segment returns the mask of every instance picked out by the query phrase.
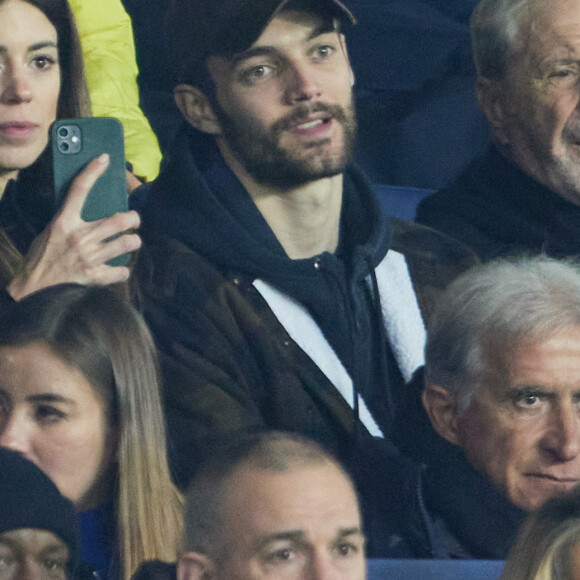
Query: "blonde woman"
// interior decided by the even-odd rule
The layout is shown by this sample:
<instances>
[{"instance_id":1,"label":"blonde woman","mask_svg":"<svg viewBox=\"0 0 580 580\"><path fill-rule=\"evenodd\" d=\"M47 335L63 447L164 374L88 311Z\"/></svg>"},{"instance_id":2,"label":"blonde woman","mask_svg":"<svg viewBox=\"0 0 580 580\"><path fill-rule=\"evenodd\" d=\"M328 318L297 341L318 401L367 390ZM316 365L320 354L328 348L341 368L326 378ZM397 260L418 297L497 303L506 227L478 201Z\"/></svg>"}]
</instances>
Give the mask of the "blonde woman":
<instances>
[{"instance_id":1,"label":"blonde woman","mask_svg":"<svg viewBox=\"0 0 580 580\"><path fill-rule=\"evenodd\" d=\"M141 562L151 559L175 561L182 527L182 501L170 478L165 449L165 433L152 338L139 314L110 289L75 285L59 285L40 291L15 304L0 322L0 445L18 452L41 468L55 483L63 495L73 502L79 514L82 548L81 558L93 566L102 578L128 580Z\"/></svg>"},{"instance_id":2,"label":"blonde woman","mask_svg":"<svg viewBox=\"0 0 580 580\"><path fill-rule=\"evenodd\" d=\"M580 580L580 489L577 488L569 494L550 500L528 518L520 530L517 540L510 552L503 572L499 580Z\"/></svg>"}]
</instances>

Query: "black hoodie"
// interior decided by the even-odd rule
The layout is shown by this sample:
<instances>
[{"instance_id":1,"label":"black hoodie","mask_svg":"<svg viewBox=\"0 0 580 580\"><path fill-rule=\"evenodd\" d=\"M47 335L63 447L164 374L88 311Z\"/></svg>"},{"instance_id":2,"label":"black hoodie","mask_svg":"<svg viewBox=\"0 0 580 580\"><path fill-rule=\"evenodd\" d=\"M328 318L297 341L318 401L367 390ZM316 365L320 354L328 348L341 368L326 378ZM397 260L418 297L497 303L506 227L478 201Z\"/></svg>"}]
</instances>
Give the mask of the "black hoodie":
<instances>
[{"instance_id":1,"label":"black hoodie","mask_svg":"<svg viewBox=\"0 0 580 580\"><path fill-rule=\"evenodd\" d=\"M401 508L400 495L409 463L400 456L390 438L396 406L408 393L386 333L378 282L392 282L392 292L403 302L388 322L393 322L409 303L410 315L400 325L409 329L419 306L422 313L429 313L439 294L454 276L473 264L473 255L450 238L414 224L388 220L382 213L366 180L355 167L347 167L344 177L339 246L334 254L326 252L305 260L290 260L242 185L226 165L212 138L205 138L186 126L174 144L174 154L153 186L143 212L142 232L144 244L135 272L143 310L159 348L163 374L170 456L175 477L184 486L195 472L200 455L211 437L262 428L299 432L332 450L352 474L359 491L369 539L369 553L375 556L403 555L404 543L391 541ZM256 286L262 282L281 294L293 316L307 312L306 328L309 338L316 336L315 347L302 349ZM411 280L406 291L404 277L396 276L401 259ZM341 364L351 382L334 381ZM398 361L408 343L394 339ZM393 248L393 261L383 261ZM411 340L410 350L416 354L417 344ZM327 344L317 341L321 332ZM380 281L374 270L379 263Z\"/></svg>"},{"instance_id":2,"label":"black hoodie","mask_svg":"<svg viewBox=\"0 0 580 580\"><path fill-rule=\"evenodd\" d=\"M384 339L380 339L384 328L380 306L372 297L366 279L387 253L390 243L391 231L389 222L360 172L351 167L345 171L339 245L335 254L326 252L308 259L291 260L288 256L241 183L226 165L213 139L199 134L188 127L184 127L173 150L174 154L167 168L152 187L143 217L144 240L153 235L170 235L203 256L225 275L241 274L253 279L259 278L271 284L306 307L353 379L356 389L370 403L375 391L373 384L391 385L394 381L400 388L402 378ZM377 399L373 415L380 426L388 433L389 425L385 424L388 396Z\"/></svg>"}]
</instances>

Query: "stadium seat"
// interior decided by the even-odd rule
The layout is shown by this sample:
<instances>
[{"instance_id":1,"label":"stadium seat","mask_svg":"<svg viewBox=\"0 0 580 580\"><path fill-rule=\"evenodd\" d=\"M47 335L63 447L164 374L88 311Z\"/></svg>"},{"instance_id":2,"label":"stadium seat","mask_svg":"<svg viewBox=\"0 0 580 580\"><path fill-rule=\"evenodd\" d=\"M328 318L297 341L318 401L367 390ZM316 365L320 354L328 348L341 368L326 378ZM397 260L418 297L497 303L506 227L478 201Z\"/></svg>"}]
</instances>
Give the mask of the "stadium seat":
<instances>
[{"instance_id":1,"label":"stadium seat","mask_svg":"<svg viewBox=\"0 0 580 580\"><path fill-rule=\"evenodd\" d=\"M418 203L424 198L435 190L380 184L373 186L381 206L389 216L396 217L404 220L413 221L415 217L416 210Z\"/></svg>"},{"instance_id":2,"label":"stadium seat","mask_svg":"<svg viewBox=\"0 0 580 580\"><path fill-rule=\"evenodd\" d=\"M370 559L368 563L368 580L497 580L501 573L504 565L504 561L476 560L432 560L424 559L420 560Z\"/></svg>"}]
</instances>

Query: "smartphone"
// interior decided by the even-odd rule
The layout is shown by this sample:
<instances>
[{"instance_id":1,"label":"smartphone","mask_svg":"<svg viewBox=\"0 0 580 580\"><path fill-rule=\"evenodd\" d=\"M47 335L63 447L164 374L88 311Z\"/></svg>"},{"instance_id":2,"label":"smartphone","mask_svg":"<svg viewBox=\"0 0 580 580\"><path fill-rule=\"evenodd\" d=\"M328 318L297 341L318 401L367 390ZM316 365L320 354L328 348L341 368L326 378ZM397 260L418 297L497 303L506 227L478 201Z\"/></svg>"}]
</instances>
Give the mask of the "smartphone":
<instances>
[{"instance_id":1,"label":"smartphone","mask_svg":"<svg viewBox=\"0 0 580 580\"><path fill-rule=\"evenodd\" d=\"M55 201L55 209L59 208L67 194L72 181L86 166L90 161L103 153L109 153L110 162L104 174L100 176L86 198L81 214L82 220L93 221L108 217L118 212L126 212L128 208L128 195L126 183L126 170L124 150L123 127L117 119L94 117L93 118L61 119L53 123L51 130ZM112 266L126 265L131 257L128 253L106 262Z\"/></svg>"}]
</instances>

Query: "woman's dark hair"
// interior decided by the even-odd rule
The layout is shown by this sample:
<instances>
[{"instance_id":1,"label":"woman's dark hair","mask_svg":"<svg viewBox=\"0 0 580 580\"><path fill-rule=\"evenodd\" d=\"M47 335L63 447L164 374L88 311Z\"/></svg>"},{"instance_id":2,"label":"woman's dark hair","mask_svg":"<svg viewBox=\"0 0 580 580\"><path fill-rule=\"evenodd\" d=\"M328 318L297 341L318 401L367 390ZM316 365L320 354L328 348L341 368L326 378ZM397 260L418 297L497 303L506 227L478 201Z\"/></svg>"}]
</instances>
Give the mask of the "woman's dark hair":
<instances>
[{"instance_id":1,"label":"woman's dark hair","mask_svg":"<svg viewBox=\"0 0 580 580\"><path fill-rule=\"evenodd\" d=\"M21 0L39 9L53 25L57 32L59 61L61 73L61 80L56 119L85 117L90 116L90 104L83 63L82 51L73 15L67 0ZM23 258L5 231L0 228L0 283L5 286L14 276L22 266ZM31 166L21 171L21 180L35 184L39 190L50 187L52 180L52 166L51 157L47 148ZM0 0L1 5L7 0Z\"/></svg>"}]
</instances>

